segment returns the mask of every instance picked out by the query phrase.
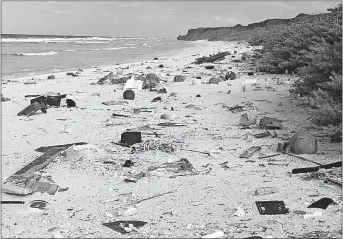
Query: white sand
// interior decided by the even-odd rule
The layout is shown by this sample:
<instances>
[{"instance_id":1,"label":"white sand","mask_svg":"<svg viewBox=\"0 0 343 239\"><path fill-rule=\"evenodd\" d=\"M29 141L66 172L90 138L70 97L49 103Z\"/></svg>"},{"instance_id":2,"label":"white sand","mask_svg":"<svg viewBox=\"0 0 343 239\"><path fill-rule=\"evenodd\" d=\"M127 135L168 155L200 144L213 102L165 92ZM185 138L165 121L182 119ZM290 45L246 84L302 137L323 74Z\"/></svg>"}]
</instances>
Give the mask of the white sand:
<instances>
[{"instance_id":1,"label":"white sand","mask_svg":"<svg viewBox=\"0 0 343 239\"><path fill-rule=\"evenodd\" d=\"M80 77L72 77L59 72L54 80L46 80L47 75L34 76L38 84L28 85L22 84L30 78L24 77L10 80L2 89L3 97L10 97L11 101L2 103L2 181L42 154L34 151L37 147L85 141L97 148L80 151L83 159L73 158L67 160L62 157L48 165L43 171L43 175L49 175L61 187L69 187L68 191L58 192L54 195L36 193L30 196L20 197L3 194L2 200L23 200L27 203L36 199L49 201L49 208L41 215L27 214L28 205L2 205L2 237L30 237L49 238L55 236L92 238L107 237L199 237L221 229L227 237L270 236L274 238L298 236L315 231L329 232L323 236L341 236L341 189L318 180L305 181L298 175L288 176L292 168L315 165L286 155L281 155L273 158L259 159L255 156L248 161L238 156L249 147L262 145L262 153L275 152L277 143L284 140L277 138L254 139L250 134L263 131L255 129L245 131L237 126L241 113L234 114L222 107L222 103L231 106L250 101L257 107L258 119L266 115L284 120L283 126L289 133L310 127L310 131L315 134L322 130L311 125L308 109L296 105L303 101L294 99L288 94L289 84L285 83L288 79L295 80L289 75L238 75L237 80L221 82L217 85L207 84L191 86L192 77L201 76L204 83L231 65L233 72L246 71L228 58L215 64L215 70L205 70L204 66L191 64L195 58L227 50L232 51L237 50L236 59L247 49L246 44L200 41L196 47L184 50L176 55L163 57L145 63L125 64L121 67L130 66L129 73L155 73L168 82L159 86L167 88L168 95L144 90L136 93L136 98L126 105L106 106L101 103L109 100L122 101L123 85L90 85L106 74L105 70L114 71L118 66L102 68L100 74L91 69L85 70ZM119 141L122 132L146 125L160 130L143 130L143 140L157 138L146 133L156 132L161 135L161 140L181 142L182 148L214 152L211 157L201 154L178 150L176 154L169 154L158 151L150 151L139 154L129 154L129 149L109 143ZM157 166L168 161L187 158L198 171L211 168L208 174L170 178L154 176L144 177L136 183L123 182L123 175L130 173L147 172L148 166ZM72 95L79 108L49 108L47 114L39 113L29 117L17 117L17 113L30 104L23 95L32 94L43 94L47 92L55 92ZM116 218L116 211L126 206L122 199L103 204L102 200L115 199L122 193L132 193L140 199L170 191L175 192L137 204L138 215ZM337 161L341 156L341 144L330 144L326 138L320 138L318 147L325 155L304 155L310 159L322 163ZM137 232L122 235L102 225L105 222L130 219L149 222ZM291 212L285 215L259 215L255 204L256 200L282 200ZM306 208L309 204L323 197L329 197L340 203L325 210ZM156 125L164 120L160 119L162 113L175 114L174 122L188 125L184 127L170 127L162 128ZM143 118L111 118L112 113L131 115L135 107L157 107L150 112L132 116ZM263 196L251 196L255 189L262 186L275 186L279 193ZM297 209L308 213L322 211L322 216L306 219L294 213ZM275 91L251 91L254 79L258 85L275 87ZM173 77L179 74L187 76L186 82L172 83ZM135 161L135 166L125 169L120 165L127 159ZM246 213L241 217L232 216L238 206ZM247 92L240 92L240 85L247 81ZM162 102L151 103L152 98L162 96ZM201 106L200 110L185 107L191 104ZM225 170L219 164L226 161L229 168ZM102 163L109 160L117 161L117 165ZM276 85L276 77L280 78L284 84ZM191 66L186 72L182 72L186 66ZM166 68L157 68L162 63ZM100 92L100 97L91 95ZM169 96L173 91L177 97ZM267 165L270 163L289 165ZM58 229L49 231L53 226ZM153 69L145 69L149 65Z\"/></svg>"}]
</instances>

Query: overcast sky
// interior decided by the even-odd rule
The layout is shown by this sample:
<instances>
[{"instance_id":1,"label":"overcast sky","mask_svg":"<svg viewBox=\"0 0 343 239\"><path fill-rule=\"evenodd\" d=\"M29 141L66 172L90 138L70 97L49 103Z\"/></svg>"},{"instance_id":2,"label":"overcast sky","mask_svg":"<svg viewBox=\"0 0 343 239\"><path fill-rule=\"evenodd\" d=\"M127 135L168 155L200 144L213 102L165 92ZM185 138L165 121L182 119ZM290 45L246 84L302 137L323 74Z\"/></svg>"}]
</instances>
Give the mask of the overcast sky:
<instances>
[{"instance_id":1,"label":"overcast sky","mask_svg":"<svg viewBox=\"0 0 343 239\"><path fill-rule=\"evenodd\" d=\"M12 1L4 0L2 4L2 33L31 34L80 35L103 36L159 37L174 38L187 33L188 29L202 27L233 26L237 24L246 25L250 23L257 22L272 18L289 18L294 17L300 13L325 13L327 8L337 6L341 1L268 1L190 1L95 1Z\"/></svg>"}]
</instances>

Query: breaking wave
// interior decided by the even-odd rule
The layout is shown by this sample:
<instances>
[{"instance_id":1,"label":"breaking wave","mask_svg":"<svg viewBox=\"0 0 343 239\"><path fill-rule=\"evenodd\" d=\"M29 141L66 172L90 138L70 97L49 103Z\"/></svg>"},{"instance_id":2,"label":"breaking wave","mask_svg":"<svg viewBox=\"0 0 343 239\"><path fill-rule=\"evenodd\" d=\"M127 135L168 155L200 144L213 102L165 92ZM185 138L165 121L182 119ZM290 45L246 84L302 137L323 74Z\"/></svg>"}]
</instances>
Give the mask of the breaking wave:
<instances>
[{"instance_id":1,"label":"breaking wave","mask_svg":"<svg viewBox=\"0 0 343 239\"><path fill-rule=\"evenodd\" d=\"M112 38L92 37L88 37L86 38L2 38L1 41L3 43L76 43L81 44L85 43L85 44L108 43L109 41L113 41L117 39L116 38Z\"/></svg>"},{"instance_id":2,"label":"breaking wave","mask_svg":"<svg viewBox=\"0 0 343 239\"><path fill-rule=\"evenodd\" d=\"M59 53L52 51L48 51L50 52L33 53L17 53L3 54L6 55L22 56L49 56L56 55Z\"/></svg>"}]
</instances>

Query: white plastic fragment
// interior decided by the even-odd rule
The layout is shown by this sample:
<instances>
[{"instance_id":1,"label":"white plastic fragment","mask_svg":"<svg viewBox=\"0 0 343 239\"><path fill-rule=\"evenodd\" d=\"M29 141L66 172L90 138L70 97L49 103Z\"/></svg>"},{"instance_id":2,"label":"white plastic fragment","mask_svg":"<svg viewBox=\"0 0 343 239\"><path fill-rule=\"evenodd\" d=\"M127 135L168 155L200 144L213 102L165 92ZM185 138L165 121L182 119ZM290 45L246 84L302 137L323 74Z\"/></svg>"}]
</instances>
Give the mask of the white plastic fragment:
<instances>
[{"instance_id":1,"label":"white plastic fragment","mask_svg":"<svg viewBox=\"0 0 343 239\"><path fill-rule=\"evenodd\" d=\"M123 212L123 216L129 216L138 214L138 212L137 208L133 207L131 208L130 208Z\"/></svg>"},{"instance_id":2,"label":"white plastic fragment","mask_svg":"<svg viewBox=\"0 0 343 239\"><path fill-rule=\"evenodd\" d=\"M321 217L322 216L322 212L315 212L312 214L306 214L304 215L304 219L312 218L317 217Z\"/></svg>"},{"instance_id":3,"label":"white plastic fragment","mask_svg":"<svg viewBox=\"0 0 343 239\"><path fill-rule=\"evenodd\" d=\"M216 231L210 234L206 235L200 238L221 238L225 236L224 232L221 230L216 230Z\"/></svg>"},{"instance_id":4,"label":"white plastic fragment","mask_svg":"<svg viewBox=\"0 0 343 239\"><path fill-rule=\"evenodd\" d=\"M233 215L234 216L241 217L245 215L245 212L242 208L238 207L237 206L236 211Z\"/></svg>"}]
</instances>

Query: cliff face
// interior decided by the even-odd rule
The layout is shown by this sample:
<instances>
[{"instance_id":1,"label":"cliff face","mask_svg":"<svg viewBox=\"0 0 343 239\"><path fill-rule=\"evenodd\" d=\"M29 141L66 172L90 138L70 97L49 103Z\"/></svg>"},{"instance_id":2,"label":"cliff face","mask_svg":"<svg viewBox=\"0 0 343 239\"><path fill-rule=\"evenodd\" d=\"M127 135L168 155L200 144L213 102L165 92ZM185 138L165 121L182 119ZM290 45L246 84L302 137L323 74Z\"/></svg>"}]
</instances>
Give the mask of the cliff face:
<instances>
[{"instance_id":1,"label":"cliff face","mask_svg":"<svg viewBox=\"0 0 343 239\"><path fill-rule=\"evenodd\" d=\"M196 29L190 29L186 35L181 35L177 37L177 40L184 40L188 41L203 40L215 41L226 40L246 40L250 36L257 32L262 28L266 28L285 24L287 25L296 22L302 21L305 19L317 18L328 13L312 15L302 13L294 18L286 19L268 19L264 21L250 24L246 26L243 26L239 24L233 27L217 27L211 28L213 27L205 28L201 27Z\"/></svg>"}]
</instances>

